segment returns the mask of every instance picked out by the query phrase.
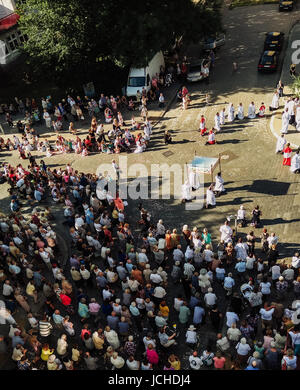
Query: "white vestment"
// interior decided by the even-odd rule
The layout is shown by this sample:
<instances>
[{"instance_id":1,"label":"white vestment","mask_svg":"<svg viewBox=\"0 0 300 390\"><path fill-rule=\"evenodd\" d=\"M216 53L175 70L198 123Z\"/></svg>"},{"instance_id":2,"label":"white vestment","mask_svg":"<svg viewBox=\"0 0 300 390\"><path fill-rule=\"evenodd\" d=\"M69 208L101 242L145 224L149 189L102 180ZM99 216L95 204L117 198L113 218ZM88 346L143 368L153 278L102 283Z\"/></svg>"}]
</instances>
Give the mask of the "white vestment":
<instances>
[{"instance_id":1,"label":"white vestment","mask_svg":"<svg viewBox=\"0 0 300 390\"><path fill-rule=\"evenodd\" d=\"M215 206L216 204L215 196L213 190L212 190L208 188L206 192L206 204L209 205Z\"/></svg>"},{"instance_id":2,"label":"white vestment","mask_svg":"<svg viewBox=\"0 0 300 390\"><path fill-rule=\"evenodd\" d=\"M279 100L280 98L278 93L275 93L273 96L271 106L274 109L278 109L279 107Z\"/></svg>"},{"instance_id":3,"label":"white vestment","mask_svg":"<svg viewBox=\"0 0 300 390\"><path fill-rule=\"evenodd\" d=\"M276 149L276 153L279 152L283 151L284 147L287 142L285 138L283 137L279 137L277 138Z\"/></svg>"},{"instance_id":4,"label":"white vestment","mask_svg":"<svg viewBox=\"0 0 300 390\"><path fill-rule=\"evenodd\" d=\"M282 115L282 124L281 133L286 134L287 134L289 125L289 121L290 117L289 113L286 110Z\"/></svg>"},{"instance_id":5,"label":"white vestment","mask_svg":"<svg viewBox=\"0 0 300 390\"><path fill-rule=\"evenodd\" d=\"M300 169L300 159L298 154L296 154L292 157L291 161L291 165L290 170L291 172L295 172L295 171Z\"/></svg>"},{"instance_id":6,"label":"white vestment","mask_svg":"<svg viewBox=\"0 0 300 390\"><path fill-rule=\"evenodd\" d=\"M300 106L297 106L296 109L296 114L295 118L296 122L296 130L299 131L300 131Z\"/></svg>"},{"instance_id":7,"label":"white vestment","mask_svg":"<svg viewBox=\"0 0 300 390\"><path fill-rule=\"evenodd\" d=\"M189 200L191 200L192 196L191 195L191 187L188 181L186 181L182 186L182 199Z\"/></svg>"},{"instance_id":8,"label":"white vestment","mask_svg":"<svg viewBox=\"0 0 300 390\"><path fill-rule=\"evenodd\" d=\"M248 110L248 118L250 119L252 119L256 118L255 110L256 112L255 106L254 104L250 104Z\"/></svg>"},{"instance_id":9,"label":"white vestment","mask_svg":"<svg viewBox=\"0 0 300 390\"><path fill-rule=\"evenodd\" d=\"M239 120L245 119L244 118L244 110L243 106L239 105L238 107L238 111L237 115Z\"/></svg>"},{"instance_id":10,"label":"white vestment","mask_svg":"<svg viewBox=\"0 0 300 390\"><path fill-rule=\"evenodd\" d=\"M225 121L225 111L222 110L220 113L220 125L224 125Z\"/></svg>"},{"instance_id":11,"label":"white vestment","mask_svg":"<svg viewBox=\"0 0 300 390\"><path fill-rule=\"evenodd\" d=\"M189 184L192 188L197 189L201 186L200 185L199 174L193 170L191 169L189 172Z\"/></svg>"},{"instance_id":12,"label":"white vestment","mask_svg":"<svg viewBox=\"0 0 300 390\"><path fill-rule=\"evenodd\" d=\"M220 131L221 130L220 125L220 115L215 115L214 121L215 119L215 124L214 129L215 127L216 131Z\"/></svg>"},{"instance_id":13,"label":"white vestment","mask_svg":"<svg viewBox=\"0 0 300 390\"><path fill-rule=\"evenodd\" d=\"M234 120L234 109L233 105L230 105L228 108L228 122L233 122Z\"/></svg>"},{"instance_id":14,"label":"white vestment","mask_svg":"<svg viewBox=\"0 0 300 390\"><path fill-rule=\"evenodd\" d=\"M215 180L215 184L214 191L223 192L224 190L224 184L223 186L224 181L222 177L217 175L216 174Z\"/></svg>"}]
</instances>

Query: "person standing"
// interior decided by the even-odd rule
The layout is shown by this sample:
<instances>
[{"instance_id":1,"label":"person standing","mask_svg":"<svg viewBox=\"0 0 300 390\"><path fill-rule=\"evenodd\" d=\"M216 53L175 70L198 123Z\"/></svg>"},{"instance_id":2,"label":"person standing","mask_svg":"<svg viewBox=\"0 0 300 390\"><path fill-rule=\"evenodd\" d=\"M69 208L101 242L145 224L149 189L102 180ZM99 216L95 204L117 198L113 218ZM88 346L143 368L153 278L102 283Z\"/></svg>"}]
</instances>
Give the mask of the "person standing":
<instances>
[{"instance_id":1,"label":"person standing","mask_svg":"<svg viewBox=\"0 0 300 390\"><path fill-rule=\"evenodd\" d=\"M244 109L242 103L240 103L238 107L237 118L237 119L242 120L244 119Z\"/></svg>"},{"instance_id":2,"label":"person standing","mask_svg":"<svg viewBox=\"0 0 300 390\"><path fill-rule=\"evenodd\" d=\"M290 171L294 173L300 173L300 164L299 151L296 151L296 152L292 158L291 160L291 164Z\"/></svg>"},{"instance_id":3,"label":"person standing","mask_svg":"<svg viewBox=\"0 0 300 390\"><path fill-rule=\"evenodd\" d=\"M283 151L284 152L283 155L284 159L283 157L283 165L290 166L291 166L291 162L292 150L290 147L290 143L287 143L287 144Z\"/></svg>"},{"instance_id":4,"label":"person standing","mask_svg":"<svg viewBox=\"0 0 300 390\"><path fill-rule=\"evenodd\" d=\"M288 111L288 108L285 108L285 110L282 114L282 123L281 132L282 134L286 134L288 133L288 129L289 125L290 115Z\"/></svg>"},{"instance_id":5,"label":"person standing","mask_svg":"<svg viewBox=\"0 0 300 390\"><path fill-rule=\"evenodd\" d=\"M283 151L287 142L285 138L284 139L284 134L281 134L281 136L277 138L276 149L276 153L280 153L283 154Z\"/></svg>"},{"instance_id":6,"label":"person standing","mask_svg":"<svg viewBox=\"0 0 300 390\"><path fill-rule=\"evenodd\" d=\"M214 191L218 197L221 193L226 193L226 191L224 187L224 181L221 175L221 171L220 173L219 171L215 177L215 184Z\"/></svg>"},{"instance_id":7,"label":"person standing","mask_svg":"<svg viewBox=\"0 0 300 390\"><path fill-rule=\"evenodd\" d=\"M252 101L249 106L248 109L248 119L255 119L256 117L256 109L253 101Z\"/></svg>"},{"instance_id":8,"label":"person standing","mask_svg":"<svg viewBox=\"0 0 300 390\"><path fill-rule=\"evenodd\" d=\"M229 103L228 110L228 122L233 122L234 120L234 108L233 103Z\"/></svg>"},{"instance_id":9,"label":"person standing","mask_svg":"<svg viewBox=\"0 0 300 390\"><path fill-rule=\"evenodd\" d=\"M200 121L200 125L199 128L201 136L204 136L207 130L206 127L206 121L204 115L201 115Z\"/></svg>"},{"instance_id":10,"label":"person standing","mask_svg":"<svg viewBox=\"0 0 300 390\"><path fill-rule=\"evenodd\" d=\"M220 131L221 129L220 124L221 126L220 120L220 116L219 112L217 112L214 118L214 122L215 122L214 128L216 131Z\"/></svg>"},{"instance_id":11,"label":"person standing","mask_svg":"<svg viewBox=\"0 0 300 390\"><path fill-rule=\"evenodd\" d=\"M271 110L269 111L277 110L279 107L279 101L280 97L278 91L277 93L277 89L274 93L272 100L271 105L269 109Z\"/></svg>"}]
</instances>

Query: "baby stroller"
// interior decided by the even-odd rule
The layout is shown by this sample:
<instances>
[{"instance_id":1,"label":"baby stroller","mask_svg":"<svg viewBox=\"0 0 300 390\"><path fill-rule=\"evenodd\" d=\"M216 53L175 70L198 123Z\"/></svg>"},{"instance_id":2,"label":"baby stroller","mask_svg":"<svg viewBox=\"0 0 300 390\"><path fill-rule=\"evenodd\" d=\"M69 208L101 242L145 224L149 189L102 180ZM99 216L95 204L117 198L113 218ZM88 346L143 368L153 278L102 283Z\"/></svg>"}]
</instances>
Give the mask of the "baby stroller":
<instances>
[{"instance_id":1,"label":"baby stroller","mask_svg":"<svg viewBox=\"0 0 300 390\"><path fill-rule=\"evenodd\" d=\"M172 75L169 73L167 75L166 73L165 80L165 86L168 87L173 83Z\"/></svg>"}]
</instances>

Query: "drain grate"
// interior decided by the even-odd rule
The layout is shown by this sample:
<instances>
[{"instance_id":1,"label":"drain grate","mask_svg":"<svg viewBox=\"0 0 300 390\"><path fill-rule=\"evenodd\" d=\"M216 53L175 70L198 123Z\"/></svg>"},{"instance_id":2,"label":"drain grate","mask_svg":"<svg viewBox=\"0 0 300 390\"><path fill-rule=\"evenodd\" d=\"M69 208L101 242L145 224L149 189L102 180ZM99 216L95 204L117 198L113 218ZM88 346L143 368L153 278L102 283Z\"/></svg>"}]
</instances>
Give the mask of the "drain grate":
<instances>
[{"instance_id":1,"label":"drain grate","mask_svg":"<svg viewBox=\"0 0 300 390\"><path fill-rule=\"evenodd\" d=\"M173 155L174 153L171 151L167 151L162 153L165 157L169 157Z\"/></svg>"}]
</instances>

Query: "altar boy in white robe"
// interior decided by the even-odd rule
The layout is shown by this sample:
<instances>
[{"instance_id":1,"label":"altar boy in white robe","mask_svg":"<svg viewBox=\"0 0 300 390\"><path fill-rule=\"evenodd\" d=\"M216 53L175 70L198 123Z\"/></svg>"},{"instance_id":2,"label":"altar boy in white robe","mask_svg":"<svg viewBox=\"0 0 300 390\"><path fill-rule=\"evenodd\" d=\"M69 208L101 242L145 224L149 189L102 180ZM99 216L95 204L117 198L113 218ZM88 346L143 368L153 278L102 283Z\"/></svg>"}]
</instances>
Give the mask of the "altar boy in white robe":
<instances>
[{"instance_id":1,"label":"altar boy in white robe","mask_svg":"<svg viewBox=\"0 0 300 390\"><path fill-rule=\"evenodd\" d=\"M248 108L248 117L249 119L253 119L256 118L256 109L254 103L255 102L251 102Z\"/></svg>"}]
</instances>

